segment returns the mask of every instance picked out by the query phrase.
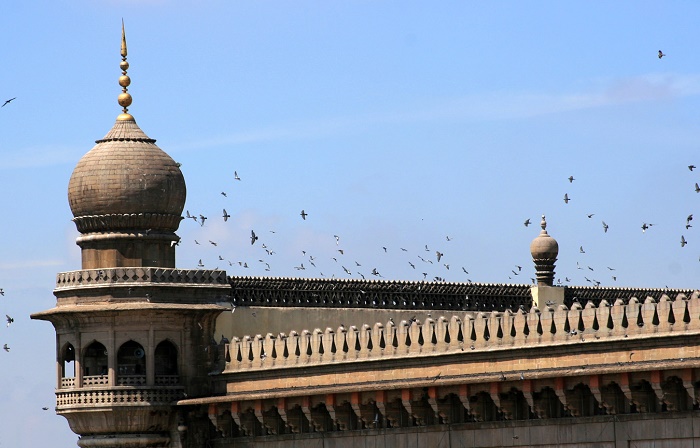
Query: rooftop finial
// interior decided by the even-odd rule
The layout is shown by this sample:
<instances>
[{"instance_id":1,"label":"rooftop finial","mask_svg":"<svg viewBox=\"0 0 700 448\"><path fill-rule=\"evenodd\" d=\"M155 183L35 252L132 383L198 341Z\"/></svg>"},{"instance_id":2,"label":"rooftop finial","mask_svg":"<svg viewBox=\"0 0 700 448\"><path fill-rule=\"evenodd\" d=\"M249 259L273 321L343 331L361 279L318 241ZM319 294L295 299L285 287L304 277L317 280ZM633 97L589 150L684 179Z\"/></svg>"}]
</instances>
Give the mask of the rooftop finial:
<instances>
[{"instance_id":1,"label":"rooftop finial","mask_svg":"<svg viewBox=\"0 0 700 448\"><path fill-rule=\"evenodd\" d=\"M542 229L540 233L532 242L530 246L531 252L535 266L538 286L553 286L555 264L558 254L558 244L556 240L550 236L546 230L547 225L545 215L542 215L541 227Z\"/></svg>"},{"instance_id":2,"label":"rooftop finial","mask_svg":"<svg viewBox=\"0 0 700 448\"><path fill-rule=\"evenodd\" d=\"M127 47L125 33L124 22L122 18L122 29L121 52L120 52L122 59L120 66L122 74L119 78L119 85L122 86L122 92L118 98L118 102L123 108L123 113L118 116L118 120L133 120L133 116L128 113L128 108L132 102L132 98L128 91L128 87L130 84L130 79L127 75L127 71L129 67L129 63L126 61L127 55Z\"/></svg>"},{"instance_id":3,"label":"rooftop finial","mask_svg":"<svg viewBox=\"0 0 700 448\"><path fill-rule=\"evenodd\" d=\"M546 224L547 226L545 215L542 215L541 226L543 232L546 233Z\"/></svg>"}]
</instances>

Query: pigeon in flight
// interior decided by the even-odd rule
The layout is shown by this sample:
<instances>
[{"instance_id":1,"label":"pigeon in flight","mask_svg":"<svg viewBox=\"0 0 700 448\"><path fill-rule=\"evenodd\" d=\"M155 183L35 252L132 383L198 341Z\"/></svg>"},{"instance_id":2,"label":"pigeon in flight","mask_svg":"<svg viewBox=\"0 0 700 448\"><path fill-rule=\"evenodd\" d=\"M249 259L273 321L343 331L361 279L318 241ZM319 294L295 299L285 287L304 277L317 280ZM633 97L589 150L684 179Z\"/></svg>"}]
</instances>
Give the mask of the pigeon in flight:
<instances>
[{"instance_id":1,"label":"pigeon in flight","mask_svg":"<svg viewBox=\"0 0 700 448\"><path fill-rule=\"evenodd\" d=\"M201 259L199 259L199 262L197 266L200 268L203 268L204 266L204 264L203 264Z\"/></svg>"},{"instance_id":2,"label":"pigeon in flight","mask_svg":"<svg viewBox=\"0 0 700 448\"><path fill-rule=\"evenodd\" d=\"M334 237L336 241L336 245L339 245L339 237L338 235L334 235Z\"/></svg>"},{"instance_id":3,"label":"pigeon in flight","mask_svg":"<svg viewBox=\"0 0 700 448\"><path fill-rule=\"evenodd\" d=\"M586 253L582 246L580 246L580 253Z\"/></svg>"},{"instance_id":4,"label":"pigeon in flight","mask_svg":"<svg viewBox=\"0 0 700 448\"><path fill-rule=\"evenodd\" d=\"M226 193L222 191L221 194L222 196L227 197L227 194Z\"/></svg>"},{"instance_id":5,"label":"pigeon in flight","mask_svg":"<svg viewBox=\"0 0 700 448\"><path fill-rule=\"evenodd\" d=\"M591 214L587 214L587 216L589 219L593 217L595 214L593 213Z\"/></svg>"},{"instance_id":6,"label":"pigeon in flight","mask_svg":"<svg viewBox=\"0 0 700 448\"><path fill-rule=\"evenodd\" d=\"M10 350L10 346L9 348L8 344L5 343L3 346L3 349L7 352L11 351Z\"/></svg>"},{"instance_id":7,"label":"pigeon in flight","mask_svg":"<svg viewBox=\"0 0 700 448\"><path fill-rule=\"evenodd\" d=\"M252 229L251 231L251 245L253 245L258 238L254 231Z\"/></svg>"},{"instance_id":8,"label":"pigeon in flight","mask_svg":"<svg viewBox=\"0 0 700 448\"><path fill-rule=\"evenodd\" d=\"M573 176L569 176L568 179L571 184L574 180L576 180Z\"/></svg>"},{"instance_id":9,"label":"pigeon in flight","mask_svg":"<svg viewBox=\"0 0 700 448\"><path fill-rule=\"evenodd\" d=\"M604 222L606 221L602 221L603 228L605 233L607 233L609 226Z\"/></svg>"},{"instance_id":10,"label":"pigeon in flight","mask_svg":"<svg viewBox=\"0 0 700 448\"><path fill-rule=\"evenodd\" d=\"M665 56L667 56L661 51L663 50L658 50L658 58L660 59Z\"/></svg>"},{"instance_id":11,"label":"pigeon in flight","mask_svg":"<svg viewBox=\"0 0 700 448\"><path fill-rule=\"evenodd\" d=\"M695 191L696 193L700 193L700 187L696 181L695 186Z\"/></svg>"},{"instance_id":12,"label":"pigeon in flight","mask_svg":"<svg viewBox=\"0 0 700 448\"><path fill-rule=\"evenodd\" d=\"M14 319L10 316L6 314L7 327L9 327L14 321Z\"/></svg>"},{"instance_id":13,"label":"pigeon in flight","mask_svg":"<svg viewBox=\"0 0 700 448\"><path fill-rule=\"evenodd\" d=\"M569 200L570 202L570 197L569 199L568 194L565 194L564 197L564 199L563 199L566 204L568 204Z\"/></svg>"},{"instance_id":14,"label":"pigeon in flight","mask_svg":"<svg viewBox=\"0 0 700 448\"><path fill-rule=\"evenodd\" d=\"M531 224L531 220L529 218L524 222L524 226L527 227Z\"/></svg>"},{"instance_id":15,"label":"pigeon in flight","mask_svg":"<svg viewBox=\"0 0 700 448\"><path fill-rule=\"evenodd\" d=\"M436 251L436 255L438 263L439 263L441 259L444 254L438 251Z\"/></svg>"},{"instance_id":16,"label":"pigeon in flight","mask_svg":"<svg viewBox=\"0 0 700 448\"><path fill-rule=\"evenodd\" d=\"M241 179L237 173L237 171L234 171L234 179L238 181L242 180Z\"/></svg>"},{"instance_id":17,"label":"pigeon in flight","mask_svg":"<svg viewBox=\"0 0 700 448\"><path fill-rule=\"evenodd\" d=\"M302 208L300 215L304 221L305 220L308 215Z\"/></svg>"},{"instance_id":18,"label":"pigeon in flight","mask_svg":"<svg viewBox=\"0 0 700 448\"><path fill-rule=\"evenodd\" d=\"M682 247L684 247L687 243L687 242L682 234L681 238L681 242L680 240L681 246Z\"/></svg>"},{"instance_id":19,"label":"pigeon in flight","mask_svg":"<svg viewBox=\"0 0 700 448\"><path fill-rule=\"evenodd\" d=\"M231 216L227 213L226 209L223 209L223 219L225 223L230 217Z\"/></svg>"},{"instance_id":20,"label":"pigeon in flight","mask_svg":"<svg viewBox=\"0 0 700 448\"><path fill-rule=\"evenodd\" d=\"M209 219L205 216L200 214L200 225L203 226L206 220L207 219Z\"/></svg>"},{"instance_id":21,"label":"pigeon in flight","mask_svg":"<svg viewBox=\"0 0 700 448\"><path fill-rule=\"evenodd\" d=\"M15 97L10 99L9 99L4 102L2 106L0 106L1 107L3 107L11 102L17 98Z\"/></svg>"},{"instance_id":22,"label":"pigeon in flight","mask_svg":"<svg viewBox=\"0 0 700 448\"><path fill-rule=\"evenodd\" d=\"M689 165L688 168L691 172L692 171L697 167L694 165Z\"/></svg>"}]
</instances>

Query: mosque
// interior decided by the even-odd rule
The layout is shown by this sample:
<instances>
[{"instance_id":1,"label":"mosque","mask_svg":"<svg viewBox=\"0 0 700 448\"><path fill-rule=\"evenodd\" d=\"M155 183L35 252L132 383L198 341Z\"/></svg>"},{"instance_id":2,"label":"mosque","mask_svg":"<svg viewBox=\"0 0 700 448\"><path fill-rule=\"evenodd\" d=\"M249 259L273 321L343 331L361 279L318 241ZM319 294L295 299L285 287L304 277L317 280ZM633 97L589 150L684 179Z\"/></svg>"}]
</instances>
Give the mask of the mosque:
<instances>
[{"instance_id":1,"label":"mosque","mask_svg":"<svg viewBox=\"0 0 700 448\"><path fill-rule=\"evenodd\" d=\"M123 33L119 104L124 108L109 132L78 162L69 181L68 194L82 256L81 269L57 274L54 308L33 314L32 318L52 322L56 331L56 412L66 418L82 448L213 447L502 447L688 447L700 442L700 293L690 290L555 286L554 273L559 246L541 221L541 232L530 245L538 284L532 285L250 277L228 277L223 270L183 270L176 267L177 234L186 198L185 180L178 165L141 130L131 114L126 40Z\"/></svg>"}]
</instances>

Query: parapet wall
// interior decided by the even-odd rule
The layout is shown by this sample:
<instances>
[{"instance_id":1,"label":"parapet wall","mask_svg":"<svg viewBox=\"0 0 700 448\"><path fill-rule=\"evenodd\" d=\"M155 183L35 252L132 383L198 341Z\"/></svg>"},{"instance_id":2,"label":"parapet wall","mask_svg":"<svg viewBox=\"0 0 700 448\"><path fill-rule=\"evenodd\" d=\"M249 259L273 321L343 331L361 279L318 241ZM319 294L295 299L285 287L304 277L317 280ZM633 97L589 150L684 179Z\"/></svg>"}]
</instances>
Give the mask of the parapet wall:
<instances>
[{"instance_id":1,"label":"parapet wall","mask_svg":"<svg viewBox=\"0 0 700 448\"><path fill-rule=\"evenodd\" d=\"M651 297L641 300L630 298L627 303L619 298L613 305L602 299L597 307L592 300L583 307L575 301L570 309L563 305L556 308L546 307L541 310L534 307L527 312L522 309L516 312L466 312L460 316L429 318L424 322L414 321L389 322L382 324L332 328L296 331L274 335L235 338L225 346L225 374L239 371L262 370L362 361L428 356L475 351L502 350L540 346L545 347L631 339L681 336L700 333L700 294L696 291L689 297L681 293L673 299L663 294L658 301Z\"/></svg>"}]
</instances>

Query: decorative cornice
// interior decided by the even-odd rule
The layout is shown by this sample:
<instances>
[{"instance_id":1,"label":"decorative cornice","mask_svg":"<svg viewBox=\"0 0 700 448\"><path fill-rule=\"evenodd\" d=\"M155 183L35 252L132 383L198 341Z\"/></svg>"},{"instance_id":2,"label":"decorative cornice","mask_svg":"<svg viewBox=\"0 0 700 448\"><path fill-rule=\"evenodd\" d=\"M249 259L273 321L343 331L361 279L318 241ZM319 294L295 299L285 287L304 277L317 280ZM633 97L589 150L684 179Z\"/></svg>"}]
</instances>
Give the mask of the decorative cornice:
<instances>
[{"instance_id":1,"label":"decorative cornice","mask_svg":"<svg viewBox=\"0 0 700 448\"><path fill-rule=\"evenodd\" d=\"M133 213L131 214L115 214L78 216L73 219L79 232L83 233L104 231L145 229L156 230L166 230L173 231L177 229L183 217L179 215L150 213Z\"/></svg>"},{"instance_id":2,"label":"decorative cornice","mask_svg":"<svg viewBox=\"0 0 700 448\"><path fill-rule=\"evenodd\" d=\"M136 267L132 268L119 268L84 270L64 272L57 274L55 291L60 291L91 286L95 287L127 284L136 284L133 286L146 286L150 284L165 285L170 284L180 286L219 286L228 288L226 272L221 270L193 270L169 269L146 267Z\"/></svg>"}]
</instances>

